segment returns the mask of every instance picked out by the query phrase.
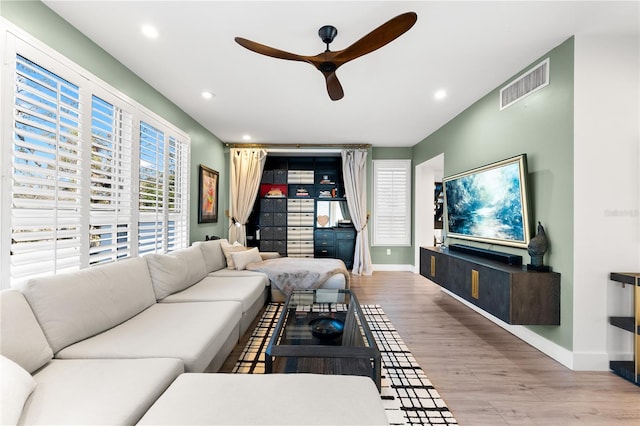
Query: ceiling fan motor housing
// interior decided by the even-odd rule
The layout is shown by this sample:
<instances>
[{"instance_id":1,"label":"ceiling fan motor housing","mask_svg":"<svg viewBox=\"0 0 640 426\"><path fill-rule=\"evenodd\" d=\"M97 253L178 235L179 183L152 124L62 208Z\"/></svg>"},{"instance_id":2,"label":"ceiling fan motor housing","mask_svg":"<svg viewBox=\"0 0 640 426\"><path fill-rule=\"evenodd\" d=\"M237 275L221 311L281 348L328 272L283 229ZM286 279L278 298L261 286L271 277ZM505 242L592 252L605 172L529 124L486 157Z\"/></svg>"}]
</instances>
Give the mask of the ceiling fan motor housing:
<instances>
[{"instance_id":1,"label":"ceiling fan motor housing","mask_svg":"<svg viewBox=\"0 0 640 426\"><path fill-rule=\"evenodd\" d=\"M323 42L328 45L329 44L333 41L337 34L337 29L334 27L329 25L325 25L319 29L318 33Z\"/></svg>"},{"instance_id":2,"label":"ceiling fan motor housing","mask_svg":"<svg viewBox=\"0 0 640 426\"><path fill-rule=\"evenodd\" d=\"M332 72L336 70L337 68L336 64L332 62L323 62L319 64L319 70L323 72Z\"/></svg>"}]
</instances>

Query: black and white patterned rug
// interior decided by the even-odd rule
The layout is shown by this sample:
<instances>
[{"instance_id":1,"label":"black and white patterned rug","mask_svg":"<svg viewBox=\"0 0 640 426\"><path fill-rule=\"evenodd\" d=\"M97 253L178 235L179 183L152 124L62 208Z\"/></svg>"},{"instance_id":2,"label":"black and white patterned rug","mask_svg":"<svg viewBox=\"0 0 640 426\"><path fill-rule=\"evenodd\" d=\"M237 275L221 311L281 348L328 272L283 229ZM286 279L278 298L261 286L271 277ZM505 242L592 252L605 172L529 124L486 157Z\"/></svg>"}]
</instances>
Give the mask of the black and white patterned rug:
<instances>
[{"instance_id":1,"label":"black and white patterned rug","mask_svg":"<svg viewBox=\"0 0 640 426\"><path fill-rule=\"evenodd\" d=\"M437 391L418 364L388 318L379 305L363 305L362 309L382 356L382 381L381 398L391 425L458 425L456 420ZM268 305L241 354L233 370L234 373L259 374L264 373L264 353L283 306L282 304L273 303Z\"/></svg>"}]
</instances>

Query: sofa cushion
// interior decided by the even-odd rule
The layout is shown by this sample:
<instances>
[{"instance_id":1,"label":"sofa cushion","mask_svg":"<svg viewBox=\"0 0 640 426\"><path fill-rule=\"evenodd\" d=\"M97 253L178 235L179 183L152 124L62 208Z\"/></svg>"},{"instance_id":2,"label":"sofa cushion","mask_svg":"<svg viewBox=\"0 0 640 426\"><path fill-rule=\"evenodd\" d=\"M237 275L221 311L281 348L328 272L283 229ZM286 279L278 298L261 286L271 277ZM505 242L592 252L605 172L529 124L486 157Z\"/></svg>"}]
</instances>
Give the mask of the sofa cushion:
<instances>
[{"instance_id":1,"label":"sofa cushion","mask_svg":"<svg viewBox=\"0 0 640 426\"><path fill-rule=\"evenodd\" d=\"M2 354L15 362L30 373L35 371L53 358L53 352L27 301L22 293L16 290L5 290L0 292L0 335L2 339L0 349Z\"/></svg>"},{"instance_id":2,"label":"sofa cushion","mask_svg":"<svg viewBox=\"0 0 640 426\"><path fill-rule=\"evenodd\" d=\"M192 247L181 249L169 254L150 254L145 256L148 266L155 294L157 300L161 300L170 294L180 291L194 284L207 275L206 267L203 255L199 247Z\"/></svg>"},{"instance_id":3,"label":"sofa cushion","mask_svg":"<svg viewBox=\"0 0 640 426\"><path fill-rule=\"evenodd\" d=\"M205 261L207 273L213 272L221 269L226 268L226 259L221 247L221 242L226 240L209 240L211 241L199 242L195 242L193 246L199 247L202 252L203 257Z\"/></svg>"},{"instance_id":4,"label":"sofa cushion","mask_svg":"<svg viewBox=\"0 0 640 426\"><path fill-rule=\"evenodd\" d=\"M226 268L210 273L209 272L208 276L221 277L229 277L252 276L258 276L263 278L264 284L269 286L270 282L268 278L267 275L262 272L256 271L243 270L239 271L234 269L235 270L230 270Z\"/></svg>"},{"instance_id":5,"label":"sofa cushion","mask_svg":"<svg viewBox=\"0 0 640 426\"><path fill-rule=\"evenodd\" d=\"M358 376L306 374L182 374L176 380L140 420L139 425L336 425L389 425L377 388L371 378Z\"/></svg>"},{"instance_id":6,"label":"sofa cushion","mask_svg":"<svg viewBox=\"0 0 640 426\"><path fill-rule=\"evenodd\" d=\"M34 377L37 383L36 388L27 402L20 423L38 425L134 425L153 403L183 371L183 364L179 359L151 359L85 360L54 360L44 369L38 372Z\"/></svg>"},{"instance_id":7,"label":"sofa cushion","mask_svg":"<svg viewBox=\"0 0 640 426\"><path fill-rule=\"evenodd\" d=\"M74 272L39 278L30 279L22 291L35 314L54 353L67 346L111 328L131 318L156 302L147 266L144 258L132 258L113 263L89 268Z\"/></svg>"},{"instance_id":8,"label":"sofa cushion","mask_svg":"<svg viewBox=\"0 0 640 426\"><path fill-rule=\"evenodd\" d=\"M255 302L260 298L262 298L265 290L265 283L263 277L255 276L221 277L214 277L208 276L195 285L181 292L172 294L162 301L164 303L187 302L218 301L236 301L241 303L243 313L248 311Z\"/></svg>"},{"instance_id":9,"label":"sofa cushion","mask_svg":"<svg viewBox=\"0 0 640 426\"><path fill-rule=\"evenodd\" d=\"M5 425L13 425L17 424L21 416L26 401L33 391L36 385L35 381L31 375L19 365L6 357L0 355L0 376L2 379L0 382L0 424Z\"/></svg>"},{"instance_id":10,"label":"sofa cushion","mask_svg":"<svg viewBox=\"0 0 640 426\"><path fill-rule=\"evenodd\" d=\"M259 262L262 261L258 248L254 248L243 251L231 252L230 255L233 261L236 270L244 270L249 263Z\"/></svg>"},{"instance_id":11,"label":"sofa cushion","mask_svg":"<svg viewBox=\"0 0 640 426\"><path fill-rule=\"evenodd\" d=\"M169 357L183 360L186 372L203 372L223 345L228 337L235 333L239 340L239 324L242 314L241 304L237 302L202 302L200 303L157 303L124 323L105 332L65 348L56 354L56 358L63 359L102 358L110 359L121 358Z\"/></svg>"},{"instance_id":12,"label":"sofa cushion","mask_svg":"<svg viewBox=\"0 0 640 426\"><path fill-rule=\"evenodd\" d=\"M236 242L234 244L230 244L225 240L221 240L221 247L225 256L228 269L235 269L235 265L231 256L231 253L241 251L246 251L248 248Z\"/></svg>"}]
</instances>

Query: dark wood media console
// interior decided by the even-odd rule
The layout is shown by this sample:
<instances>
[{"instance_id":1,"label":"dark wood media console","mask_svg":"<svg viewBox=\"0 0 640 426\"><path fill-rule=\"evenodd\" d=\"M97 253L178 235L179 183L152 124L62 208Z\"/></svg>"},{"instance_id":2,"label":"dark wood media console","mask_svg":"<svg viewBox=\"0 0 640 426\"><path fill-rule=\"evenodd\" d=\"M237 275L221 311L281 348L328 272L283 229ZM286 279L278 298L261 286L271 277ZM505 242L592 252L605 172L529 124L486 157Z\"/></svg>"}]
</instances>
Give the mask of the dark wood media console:
<instances>
[{"instance_id":1,"label":"dark wood media console","mask_svg":"<svg viewBox=\"0 0 640 426\"><path fill-rule=\"evenodd\" d=\"M510 265L472 255L451 251L438 247L420 247L420 274L492 315L507 323L516 325L560 325L560 273L527 271L526 267Z\"/></svg>"}]
</instances>

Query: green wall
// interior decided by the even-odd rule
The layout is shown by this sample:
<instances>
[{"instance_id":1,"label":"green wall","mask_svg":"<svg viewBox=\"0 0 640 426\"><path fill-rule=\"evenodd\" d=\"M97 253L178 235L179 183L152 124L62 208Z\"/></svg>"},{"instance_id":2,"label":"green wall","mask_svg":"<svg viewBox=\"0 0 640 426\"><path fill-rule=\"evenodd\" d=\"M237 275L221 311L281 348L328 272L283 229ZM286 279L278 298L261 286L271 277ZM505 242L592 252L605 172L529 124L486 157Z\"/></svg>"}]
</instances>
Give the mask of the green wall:
<instances>
[{"instance_id":1,"label":"green wall","mask_svg":"<svg viewBox=\"0 0 640 426\"><path fill-rule=\"evenodd\" d=\"M568 349L572 349L573 285L573 65L574 38L571 38L526 67L525 71L545 58L550 57L550 84L544 88L502 111L498 110L499 88L486 95L441 128L413 147L414 166L444 152L444 177L523 153L527 153L532 212L531 225L533 233L538 220L544 225L550 240L550 247L544 260L556 272L561 273L561 325L557 327L529 327L535 332ZM476 246L521 254L524 260L529 261L527 250L482 244Z\"/></svg>"},{"instance_id":2,"label":"green wall","mask_svg":"<svg viewBox=\"0 0 640 426\"><path fill-rule=\"evenodd\" d=\"M213 235L224 236L227 229L224 217L224 210L228 204L228 174L225 163L222 143L218 138L195 121L161 94L65 21L39 1L8 1L2 0L0 6L0 15L112 86L179 128L190 136L191 142L190 203L191 212L190 225L190 241L203 240L205 235ZM221 214L217 224L197 224L198 164L203 164L220 172L219 203Z\"/></svg>"}]
</instances>

